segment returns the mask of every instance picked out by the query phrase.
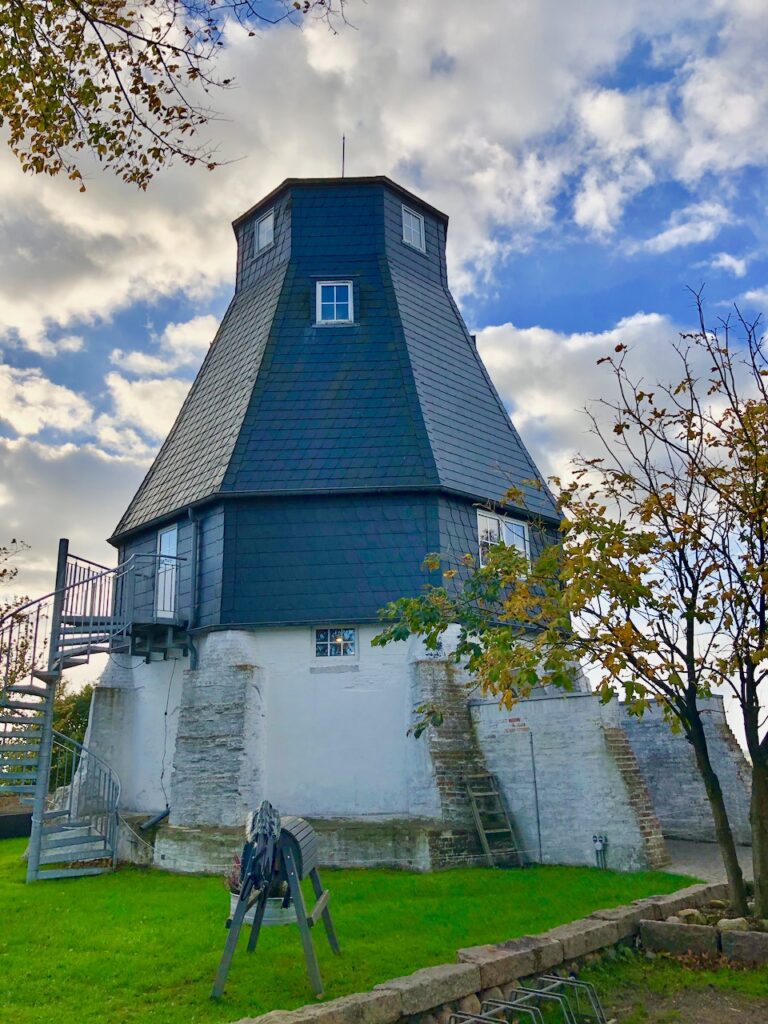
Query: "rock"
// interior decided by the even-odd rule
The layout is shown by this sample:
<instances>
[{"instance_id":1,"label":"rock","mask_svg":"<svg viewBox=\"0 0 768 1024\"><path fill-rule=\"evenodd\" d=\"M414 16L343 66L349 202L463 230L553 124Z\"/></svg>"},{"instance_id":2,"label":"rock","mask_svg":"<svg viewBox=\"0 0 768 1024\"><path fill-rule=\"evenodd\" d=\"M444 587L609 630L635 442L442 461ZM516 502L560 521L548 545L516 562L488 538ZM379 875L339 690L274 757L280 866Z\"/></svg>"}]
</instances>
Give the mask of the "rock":
<instances>
[{"instance_id":1,"label":"rock","mask_svg":"<svg viewBox=\"0 0 768 1024\"><path fill-rule=\"evenodd\" d=\"M476 994L463 997L458 1004L458 1010L463 1013L471 1015L479 1015L481 1011L481 1004Z\"/></svg>"},{"instance_id":2,"label":"rock","mask_svg":"<svg viewBox=\"0 0 768 1024\"><path fill-rule=\"evenodd\" d=\"M716 909L727 909L728 904L725 900L721 899L712 899L708 902L707 906Z\"/></svg>"},{"instance_id":3,"label":"rock","mask_svg":"<svg viewBox=\"0 0 768 1024\"><path fill-rule=\"evenodd\" d=\"M768 934L750 931L731 931L722 934L722 951L725 956L743 963L758 964L768 964Z\"/></svg>"},{"instance_id":4,"label":"rock","mask_svg":"<svg viewBox=\"0 0 768 1024\"><path fill-rule=\"evenodd\" d=\"M460 962L472 964L480 970L481 988L488 988L502 985L514 979L534 973L539 967L536 954L537 947L535 938L519 938L501 944L470 947L458 950L457 957ZM562 958L558 947L558 955Z\"/></svg>"},{"instance_id":5,"label":"rock","mask_svg":"<svg viewBox=\"0 0 768 1024\"><path fill-rule=\"evenodd\" d=\"M619 930L617 922L592 918L585 918L550 930L542 936L559 942L562 947L564 960L574 959L595 951L605 946L615 944L619 938Z\"/></svg>"},{"instance_id":6,"label":"rock","mask_svg":"<svg viewBox=\"0 0 768 1024\"><path fill-rule=\"evenodd\" d=\"M462 964L446 964L420 970L410 975L389 980L375 987L373 992L388 991L398 993L402 1001L402 1015L412 1015L434 1010L446 1003L475 993L481 989L479 969L474 964L464 963Z\"/></svg>"},{"instance_id":7,"label":"rock","mask_svg":"<svg viewBox=\"0 0 768 1024\"><path fill-rule=\"evenodd\" d=\"M639 922L643 914L642 908L636 906L621 906L613 908L608 908L594 912L590 917L601 920L613 921L616 925L618 939L625 938L636 933Z\"/></svg>"},{"instance_id":8,"label":"rock","mask_svg":"<svg viewBox=\"0 0 768 1024\"><path fill-rule=\"evenodd\" d=\"M738 918L723 918L717 922L717 927L721 932L730 931L728 932L739 931L749 931L749 925L746 918L740 917Z\"/></svg>"},{"instance_id":9,"label":"rock","mask_svg":"<svg viewBox=\"0 0 768 1024\"><path fill-rule=\"evenodd\" d=\"M701 925L676 924L669 921L641 921L640 935L643 945L647 950L668 952L676 954L689 953L714 955L718 954L717 933L715 928Z\"/></svg>"},{"instance_id":10,"label":"rock","mask_svg":"<svg viewBox=\"0 0 768 1024\"><path fill-rule=\"evenodd\" d=\"M704 924L705 922L703 916L700 911L694 908L687 908L679 911L676 917L685 923L694 924Z\"/></svg>"},{"instance_id":11,"label":"rock","mask_svg":"<svg viewBox=\"0 0 768 1024\"><path fill-rule=\"evenodd\" d=\"M454 1013L453 1009L449 1006L443 1006L435 1015L438 1024L449 1024L450 1020Z\"/></svg>"},{"instance_id":12,"label":"rock","mask_svg":"<svg viewBox=\"0 0 768 1024\"><path fill-rule=\"evenodd\" d=\"M503 1000L504 997L500 988L498 987L492 987L480 993L480 998L481 1004L489 1000Z\"/></svg>"},{"instance_id":13,"label":"rock","mask_svg":"<svg viewBox=\"0 0 768 1024\"><path fill-rule=\"evenodd\" d=\"M685 923L681 916L674 915L666 919L670 923L675 923L680 924Z\"/></svg>"},{"instance_id":14,"label":"rock","mask_svg":"<svg viewBox=\"0 0 768 1024\"><path fill-rule=\"evenodd\" d=\"M274 1011L256 1018L241 1019L237 1024L253 1024L257 1021L261 1024L394 1024L402 1015L401 1001L397 993L365 992L347 996L320 1004L313 1004L291 1011Z\"/></svg>"}]
</instances>

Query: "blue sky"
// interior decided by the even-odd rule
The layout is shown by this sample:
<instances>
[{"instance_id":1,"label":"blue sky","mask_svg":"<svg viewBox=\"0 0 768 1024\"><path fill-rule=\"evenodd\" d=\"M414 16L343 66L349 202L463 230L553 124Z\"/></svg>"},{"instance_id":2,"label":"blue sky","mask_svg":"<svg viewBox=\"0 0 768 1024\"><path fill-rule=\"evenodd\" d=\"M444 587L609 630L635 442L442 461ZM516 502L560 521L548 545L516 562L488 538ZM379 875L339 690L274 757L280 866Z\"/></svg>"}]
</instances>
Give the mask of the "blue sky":
<instances>
[{"instance_id":1,"label":"blue sky","mask_svg":"<svg viewBox=\"0 0 768 1024\"><path fill-rule=\"evenodd\" d=\"M691 324L691 287L703 286L710 315L722 316L735 301L750 317L768 308L768 239L765 213L768 148L767 0L648 0L511 3L500 0L470 6L460 0L349 0L350 26L333 36L320 24L273 28L252 39L236 27L226 33L221 73L234 76L238 87L215 99L222 116L208 132L229 162L214 173L178 166L162 174L144 195L89 167L85 195L65 182L25 178L10 153L0 152L0 501L4 531L33 545L20 583L31 593L49 589L57 538L66 534L79 554L109 562L108 537L170 424L231 296L234 268L231 220L287 176L332 175L339 171L341 134L347 134L348 174L388 174L450 214L449 259L453 289L508 407L545 473L558 471L584 442L582 406L603 388L595 360L618 339L631 343L640 374L664 375L677 331Z\"/></svg>"}]
</instances>

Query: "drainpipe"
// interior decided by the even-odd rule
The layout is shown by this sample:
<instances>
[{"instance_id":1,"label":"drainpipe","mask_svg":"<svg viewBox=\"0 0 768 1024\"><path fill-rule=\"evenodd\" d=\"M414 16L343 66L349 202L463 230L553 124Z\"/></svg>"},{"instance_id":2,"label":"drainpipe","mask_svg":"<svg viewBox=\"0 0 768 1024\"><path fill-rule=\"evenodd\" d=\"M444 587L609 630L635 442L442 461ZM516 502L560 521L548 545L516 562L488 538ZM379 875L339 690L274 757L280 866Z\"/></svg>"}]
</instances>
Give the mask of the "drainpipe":
<instances>
[{"instance_id":1,"label":"drainpipe","mask_svg":"<svg viewBox=\"0 0 768 1024\"><path fill-rule=\"evenodd\" d=\"M190 670L196 670L198 663L198 652L191 633L196 623L198 604L198 597L199 583L198 576L200 531L199 530L199 520L195 517L194 510L190 507L188 511L188 517L191 524L192 534L192 551L190 571L191 575L191 603L188 627L188 640L190 651Z\"/></svg>"}]
</instances>

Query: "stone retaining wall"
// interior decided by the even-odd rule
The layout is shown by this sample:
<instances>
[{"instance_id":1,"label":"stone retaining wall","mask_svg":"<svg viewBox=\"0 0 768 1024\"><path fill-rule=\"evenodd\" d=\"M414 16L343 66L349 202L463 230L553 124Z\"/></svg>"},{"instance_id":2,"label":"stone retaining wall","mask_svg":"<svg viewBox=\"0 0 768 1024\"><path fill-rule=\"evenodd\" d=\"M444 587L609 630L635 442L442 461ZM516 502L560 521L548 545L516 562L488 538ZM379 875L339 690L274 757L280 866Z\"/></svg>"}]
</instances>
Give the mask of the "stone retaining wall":
<instances>
[{"instance_id":1,"label":"stone retaining wall","mask_svg":"<svg viewBox=\"0 0 768 1024\"><path fill-rule=\"evenodd\" d=\"M727 887L723 884L689 886L671 894L638 900L629 905L597 911L586 918L560 926L540 935L526 936L497 944L482 945L458 950L457 963L425 968L410 975L385 981L370 991L290 1011L276 1010L260 1017L243 1019L237 1024L401 1024L446 1024L453 1012L479 1013L483 1001L492 998L507 998L523 979L565 965L569 968L583 957L637 936L645 922L663 922L687 907L700 908L713 899L727 899ZM732 955L737 958L737 943L733 943Z\"/></svg>"}]
</instances>

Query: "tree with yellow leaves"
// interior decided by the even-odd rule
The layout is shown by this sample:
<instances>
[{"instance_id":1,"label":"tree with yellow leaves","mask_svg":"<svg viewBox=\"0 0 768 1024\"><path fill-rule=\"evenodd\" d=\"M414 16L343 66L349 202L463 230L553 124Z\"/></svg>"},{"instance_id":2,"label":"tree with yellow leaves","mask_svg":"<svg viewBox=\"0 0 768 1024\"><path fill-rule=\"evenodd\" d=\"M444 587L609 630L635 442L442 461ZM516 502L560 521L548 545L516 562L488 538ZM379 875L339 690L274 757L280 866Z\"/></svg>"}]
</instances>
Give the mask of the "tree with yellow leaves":
<instances>
[{"instance_id":1,"label":"tree with yellow leaves","mask_svg":"<svg viewBox=\"0 0 768 1024\"><path fill-rule=\"evenodd\" d=\"M0 125L5 127L9 144L26 173L65 174L84 190L81 156L88 151L121 179L145 189L155 173L174 158L213 169L217 164L214 146L199 142L199 133L214 115L202 98L232 82L216 75L217 58L224 44L227 25L235 21L255 36L258 27L313 17L323 18L331 29L344 19L344 0L82 0L6 0L0 6Z\"/></svg>"},{"instance_id":2,"label":"tree with yellow leaves","mask_svg":"<svg viewBox=\"0 0 768 1024\"><path fill-rule=\"evenodd\" d=\"M631 356L623 344L601 361L613 375L614 395L589 411L591 430L602 452L596 457L575 457L568 480L554 479L563 518L557 543L546 543L530 565L515 548L495 547L484 565L447 566L441 586L429 586L421 597L396 601L383 611L388 624L377 640L382 644L416 632L433 648L451 623L460 626L456 660L463 660L481 687L508 707L542 684L570 689L576 662L593 671L603 700L624 697L630 714L641 715L652 705L660 707L673 730L681 730L692 746L710 804L735 909L746 915L746 893L720 783L710 758L699 702L716 692L732 694L741 712L752 769L751 823L757 916L768 918L768 733L766 729L768 662L768 366L758 329L737 313L713 330L706 325L698 293L699 328L675 342L680 371L677 381L648 384L631 376ZM439 708L426 708L426 720L439 720ZM509 496L519 506L520 493Z\"/></svg>"}]
</instances>

